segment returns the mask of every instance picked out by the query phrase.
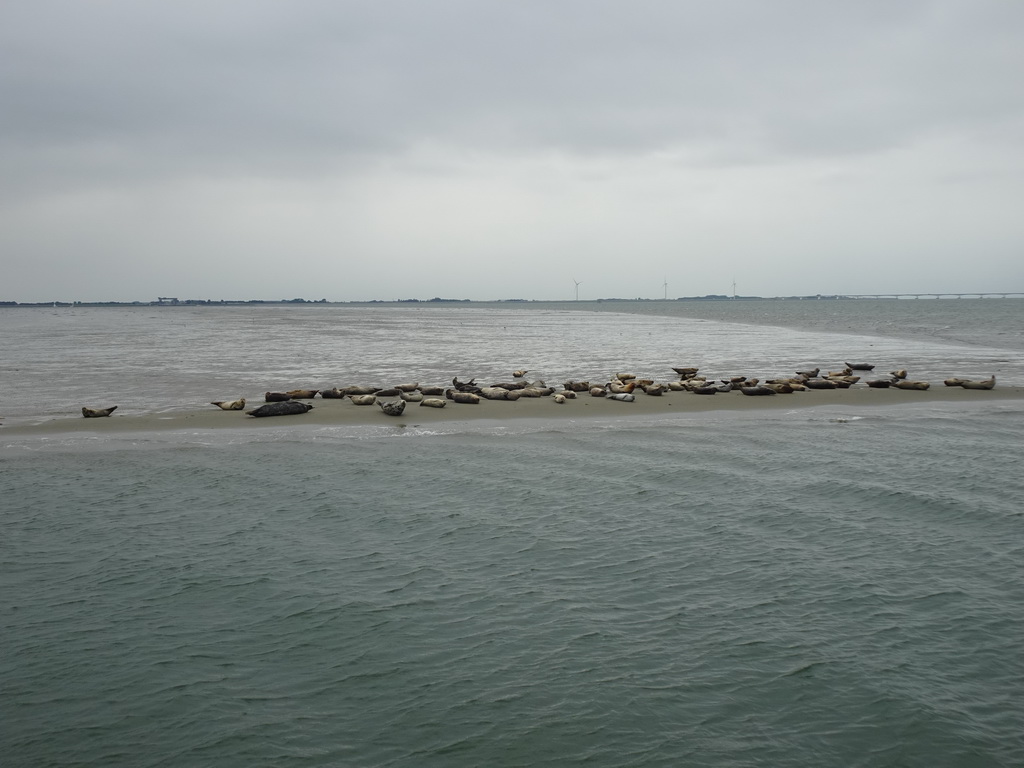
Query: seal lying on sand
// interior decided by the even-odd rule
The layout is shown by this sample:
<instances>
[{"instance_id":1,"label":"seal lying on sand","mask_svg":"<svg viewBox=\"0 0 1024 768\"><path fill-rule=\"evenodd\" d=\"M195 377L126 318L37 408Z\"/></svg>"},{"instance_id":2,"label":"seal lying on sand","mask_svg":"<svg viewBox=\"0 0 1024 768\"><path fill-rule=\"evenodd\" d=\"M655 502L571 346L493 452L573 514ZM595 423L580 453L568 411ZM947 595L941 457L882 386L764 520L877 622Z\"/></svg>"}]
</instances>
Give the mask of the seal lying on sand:
<instances>
[{"instance_id":1,"label":"seal lying on sand","mask_svg":"<svg viewBox=\"0 0 1024 768\"><path fill-rule=\"evenodd\" d=\"M265 392L265 402L278 402L290 400L292 398L289 394L281 392Z\"/></svg>"},{"instance_id":2,"label":"seal lying on sand","mask_svg":"<svg viewBox=\"0 0 1024 768\"><path fill-rule=\"evenodd\" d=\"M773 395L777 394L775 390L767 386L758 385L756 386L744 386L739 388L742 394L750 396L758 396Z\"/></svg>"},{"instance_id":3,"label":"seal lying on sand","mask_svg":"<svg viewBox=\"0 0 1024 768\"><path fill-rule=\"evenodd\" d=\"M874 366L873 364L863 363L856 363L852 364L848 362L845 362L846 367L852 370L870 371L873 370Z\"/></svg>"},{"instance_id":4,"label":"seal lying on sand","mask_svg":"<svg viewBox=\"0 0 1024 768\"><path fill-rule=\"evenodd\" d=\"M336 387L329 389L325 389L320 391L321 398L326 399L343 399L348 394L345 390Z\"/></svg>"},{"instance_id":5,"label":"seal lying on sand","mask_svg":"<svg viewBox=\"0 0 1024 768\"><path fill-rule=\"evenodd\" d=\"M479 404L481 398L477 394L470 392L449 389L444 393L448 399L458 403L467 404Z\"/></svg>"},{"instance_id":6,"label":"seal lying on sand","mask_svg":"<svg viewBox=\"0 0 1024 768\"><path fill-rule=\"evenodd\" d=\"M223 410L242 410L246 403L246 398L241 398L233 401L214 401L210 404L217 406Z\"/></svg>"},{"instance_id":7,"label":"seal lying on sand","mask_svg":"<svg viewBox=\"0 0 1024 768\"><path fill-rule=\"evenodd\" d=\"M349 397L353 404L360 406L373 405L376 401L376 395L370 394L364 395L350 395Z\"/></svg>"},{"instance_id":8,"label":"seal lying on sand","mask_svg":"<svg viewBox=\"0 0 1024 768\"><path fill-rule=\"evenodd\" d=\"M419 404L420 406L436 408L444 408L447 404L447 400L434 397L428 397L421 400Z\"/></svg>"},{"instance_id":9,"label":"seal lying on sand","mask_svg":"<svg viewBox=\"0 0 1024 768\"><path fill-rule=\"evenodd\" d=\"M401 416L406 406L406 401L402 400L390 401L389 402L379 401L377 403L385 414L391 416Z\"/></svg>"},{"instance_id":10,"label":"seal lying on sand","mask_svg":"<svg viewBox=\"0 0 1024 768\"><path fill-rule=\"evenodd\" d=\"M612 393L605 396L606 399L616 400L626 402L632 402L636 400L636 396L630 393L624 392L619 393Z\"/></svg>"},{"instance_id":11,"label":"seal lying on sand","mask_svg":"<svg viewBox=\"0 0 1024 768\"><path fill-rule=\"evenodd\" d=\"M895 382L891 385L899 389L912 390L927 390L930 386L929 382L900 379Z\"/></svg>"},{"instance_id":12,"label":"seal lying on sand","mask_svg":"<svg viewBox=\"0 0 1024 768\"><path fill-rule=\"evenodd\" d=\"M96 408L82 407L82 415L86 418L91 418L108 417L119 406L114 406L107 408Z\"/></svg>"},{"instance_id":13,"label":"seal lying on sand","mask_svg":"<svg viewBox=\"0 0 1024 768\"><path fill-rule=\"evenodd\" d=\"M875 380L867 380L866 383L868 387L875 388L889 388L892 383L892 379L879 379Z\"/></svg>"},{"instance_id":14,"label":"seal lying on sand","mask_svg":"<svg viewBox=\"0 0 1024 768\"><path fill-rule=\"evenodd\" d=\"M249 415L256 417L262 417L283 415L300 414L308 412L314 406L301 402L292 400L267 403L257 408L246 412Z\"/></svg>"},{"instance_id":15,"label":"seal lying on sand","mask_svg":"<svg viewBox=\"0 0 1024 768\"><path fill-rule=\"evenodd\" d=\"M983 390L990 390L994 388L995 382L995 376L993 375L989 380L967 380L962 382L961 385L964 389Z\"/></svg>"},{"instance_id":16,"label":"seal lying on sand","mask_svg":"<svg viewBox=\"0 0 1024 768\"><path fill-rule=\"evenodd\" d=\"M286 394L293 399L313 399L319 391L314 389L297 389L286 392Z\"/></svg>"}]
</instances>

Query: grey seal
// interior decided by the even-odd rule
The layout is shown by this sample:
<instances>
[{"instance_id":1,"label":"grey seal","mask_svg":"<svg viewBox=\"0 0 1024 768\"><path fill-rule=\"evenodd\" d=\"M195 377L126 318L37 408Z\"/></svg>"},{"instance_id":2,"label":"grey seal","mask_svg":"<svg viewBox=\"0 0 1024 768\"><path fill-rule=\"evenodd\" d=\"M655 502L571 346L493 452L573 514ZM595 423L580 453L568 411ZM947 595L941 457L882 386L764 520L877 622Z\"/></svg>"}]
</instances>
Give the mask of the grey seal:
<instances>
[{"instance_id":1,"label":"grey seal","mask_svg":"<svg viewBox=\"0 0 1024 768\"><path fill-rule=\"evenodd\" d=\"M254 417L263 417L298 414L306 413L314 407L308 404L293 400L286 400L267 403L252 410L245 412Z\"/></svg>"},{"instance_id":2,"label":"grey seal","mask_svg":"<svg viewBox=\"0 0 1024 768\"><path fill-rule=\"evenodd\" d=\"M117 409L118 405L106 408L96 408L82 407L82 415L86 418L97 418L110 416L113 411Z\"/></svg>"}]
</instances>

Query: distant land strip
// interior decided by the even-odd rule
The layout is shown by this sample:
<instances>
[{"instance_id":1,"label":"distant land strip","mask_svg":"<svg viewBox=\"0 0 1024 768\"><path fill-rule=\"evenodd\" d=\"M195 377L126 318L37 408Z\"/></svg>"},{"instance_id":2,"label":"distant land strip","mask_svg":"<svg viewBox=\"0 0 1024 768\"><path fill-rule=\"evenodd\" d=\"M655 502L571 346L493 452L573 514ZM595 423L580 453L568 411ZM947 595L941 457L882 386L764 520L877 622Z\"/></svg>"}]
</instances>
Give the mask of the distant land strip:
<instances>
[{"instance_id":1,"label":"distant land strip","mask_svg":"<svg viewBox=\"0 0 1024 768\"><path fill-rule=\"evenodd\" d=\"M237 300L181 299L173 297L160 297L153 301L65 301L61 300L38 302L0 301L0 307L82 307L153 306L169 307L194 306L309 305L415 304L420 303L432 304L469 303L485 304L506 303L549 303L566 304L579 303L579 299L545 300L514 298L487 300L458 299L437 297L424 300L414 298L385 300L378 299L345 301L312 300L301 298L273 300ZM733 301L786 301L884 299L901 300L912 299L1013 298L1024 297L1024 292L994 292L930 293L913 293L823 294L764 297L753 295L713 295L680 297L673 299L631 298L610 298L584 299L582 303L621 302Z\"/></svg>"}]
</instances>

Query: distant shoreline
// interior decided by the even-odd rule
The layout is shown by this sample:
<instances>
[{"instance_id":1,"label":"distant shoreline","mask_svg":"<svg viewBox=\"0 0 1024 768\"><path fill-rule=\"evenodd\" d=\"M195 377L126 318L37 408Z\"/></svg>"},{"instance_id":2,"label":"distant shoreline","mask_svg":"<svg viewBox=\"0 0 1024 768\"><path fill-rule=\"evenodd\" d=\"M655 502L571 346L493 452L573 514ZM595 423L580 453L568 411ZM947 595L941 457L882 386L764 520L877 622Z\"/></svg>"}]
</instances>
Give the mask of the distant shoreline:
<instances>
[{"instance_id":1,"label":"distant shoreline","mask_svg":"<svg viewBox=\"0 0 1024 768\"><path fill-rule=\"evenodd\" d=\"M978 292L948 293L906 293L803 295L781 296L738 296L715 295L678 297L673 299L628 298L568 299L520 299L516 298L484 300L434 298L430 299L410 299L339 301L297 299L285 300L241 300L171 299L152 301L50 301L34 302L0 301L0 308L14 308L163 307L167 308L182 307L337 306L443 306L541 304L558 304L626 303L633 304L692 302L812 301L908 300L989 299L1024 299L1024 292Z\"/></svg>"}]
</instances>

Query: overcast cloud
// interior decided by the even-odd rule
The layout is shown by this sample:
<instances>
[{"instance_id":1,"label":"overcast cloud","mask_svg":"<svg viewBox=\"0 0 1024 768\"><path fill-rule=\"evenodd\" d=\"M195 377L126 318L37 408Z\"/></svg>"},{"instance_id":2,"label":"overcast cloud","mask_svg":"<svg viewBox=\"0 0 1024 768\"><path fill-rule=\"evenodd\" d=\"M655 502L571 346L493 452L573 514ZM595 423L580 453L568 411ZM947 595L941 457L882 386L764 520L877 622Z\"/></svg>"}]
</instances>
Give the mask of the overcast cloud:
<instances>
[{"instance_id":1,"label":"overcast cloud","mask_svg":"<svg viewBox=\"0 0 1024 768\"><path fill-rule=\"evenodd\" d=\"M836 3L753 0L678 2L412 0L405 2L178 2L13 0L4 4L0 40L0 300L150 300L159 295L211 299L573 298L577 279L581 297L663 297L717 293L776 295L827 293L1024 291L1024 2L967 0Z\"/></svg>"}]
</instances>

